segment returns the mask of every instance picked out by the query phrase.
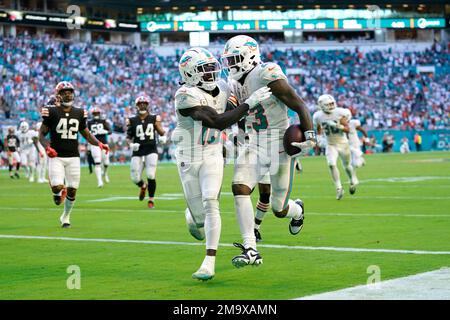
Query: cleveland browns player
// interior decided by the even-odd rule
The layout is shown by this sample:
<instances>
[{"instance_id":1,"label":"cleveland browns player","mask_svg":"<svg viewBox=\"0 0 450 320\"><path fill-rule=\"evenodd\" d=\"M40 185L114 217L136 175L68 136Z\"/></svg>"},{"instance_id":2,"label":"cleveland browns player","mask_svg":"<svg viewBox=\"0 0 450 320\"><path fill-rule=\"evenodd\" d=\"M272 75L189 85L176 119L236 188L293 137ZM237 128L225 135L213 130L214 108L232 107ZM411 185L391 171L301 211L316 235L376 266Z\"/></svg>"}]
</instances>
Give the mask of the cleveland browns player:
<instances>
[{"instance_id":1,"label":"cleveland browns player","mask_svg":"<svg viewBox=\"0 0 450 320\"><path fill-rule=\"evenodd\" d=\"M107 135L113 133L109 124L105 119L101 117L101 112L99 108L95 107L91 110L92 118L88 122L88 128L91 133L97 138L97 140L106 145L107 143ZM91 146L90 149L92 157L93 158L95 167L94 168L99 188L103 187L103 177L104 177L106 183L109 183L109 178L107 172L108 167L110 163L109 154L102 150L97 146ZM102 174L102 164L103 166L103 175Z\"/></svg>"},{"instance_id":2,"label":"cleveland browns player","mask_svg":"<svg viewBox=\"0 0 450 320\"><path fill-rule=\"evenodd\" d=\"M156 187L156 182L155 177L158 158L155 131L162 137L166 133L161 125L161 119L159 115L153 115L149 113L148 108L150 104L149 96L141 95L136 98L135 103L138 113L136 116L127 119L127 140L132 151L131 166L131 180L140 188L139 199L141 202L145 197L147 186L149 198L148 203L148 208L154 208L154 198ZM145 164L147 183L146 185L141 176Z\"/></svg>"},{"instance_id":3,"label":"cleveland browns player","mask_svg":"<svg viewBox=\"0 0 450 320\"><path fill-rule=\"evenodd\" d=\"M55 91L56 99L55 106L46 106L41 109L41 113L43 120L39 134L39 140L44 147L49 159L48 164L50 185L53 193L53 198L56 205L61 204L64 200L64 211L60 218L61 225L64 229L70 227L70 216L75 200L76 192L78 188L80 179L80 156L78 148L78 134L81 133L86 140L91 144L98 147L102 150L109 151L108 146L97 140L90 132L87 127L87 112L81 108L73 107L74 101L75 91L73 86L70 82L64 81L57 84ZM50 133L50 142L45 138L48 133Z\"/></svg>"},{"instance_id":4,"label":"cleveland browns player","mask_svg":"<svg viewBox=\"0 0 450 320\"><path fill-rule=\"evenodd\" d=\"M18 174L20 168L21 162L19 151L20 144L19 139L15 133L15 129L14 127L10 127L9 129L8 127L8 134L5 139L5 145L8 157L9 171L10 178L14 178L15 176L18 180L20 178L19 173ZM14 162L14 159L16 164L16 169L13 177L12 171Z\"/></svg>"}]
</instances>

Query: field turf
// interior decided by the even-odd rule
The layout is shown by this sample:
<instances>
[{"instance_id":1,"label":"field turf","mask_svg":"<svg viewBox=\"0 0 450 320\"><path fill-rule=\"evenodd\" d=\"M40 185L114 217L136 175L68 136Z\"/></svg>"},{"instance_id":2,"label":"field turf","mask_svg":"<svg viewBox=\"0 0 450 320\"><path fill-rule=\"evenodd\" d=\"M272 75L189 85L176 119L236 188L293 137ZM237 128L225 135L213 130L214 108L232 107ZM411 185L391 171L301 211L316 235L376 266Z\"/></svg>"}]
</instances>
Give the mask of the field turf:
<instances>
[{"instance_id":1,"label":"field turf","mask_svg":"<svg viewBox=\"0 0 450 320\"><path fill-rule=\"evenodd\" d=\"M146 209L146 202L137 201L138 188L130 182L128 166L112 166L110 172L111 183L101 189L97 189L95 176L83 166L81 184L71 218L72 229L61 229L58 220L63 207L54 206L48 184L27 183L26 179L11 180L5 170L0 171L0 299L290 299L367 283L367 267L375 265L381 269L381 281L450 266L450 153L446 152L378 155L366 156L366 166L357 171L361 183L355 195L351 197L345 182L346 193L342 201L335 200L335 192L324 157L305 158L302 162L304 171L296 174L291 198L303 198L307 215L301 235L293 236L288 233L288 221L268 214L261 228L263 240L259 248L264 260L263 266L234 269L230 259L240 251L230 245L241 240L231 192L232 165L227 165L221 198L222 224L221 246L217 258L215 279L202 283L191 278L203 260L204 245L190 236L185 225L182 191L175 164L160 164L157 173L157 192L156 209ZM81 269L81 290L67 289L67 268L74 265ZM140 240L136 242L88 241L82 239ZM357 251L362 248L400 250L396 251ZM71 238L78 241L66 241L55 237ZM22 236L37 236L50 238L26 238ZM345 183L344 170L340 168L342 178ZM444 251L440 254L431 254L436 251ZM277 248L269 245L284 245Z\"/></svg>"}]
</instances>

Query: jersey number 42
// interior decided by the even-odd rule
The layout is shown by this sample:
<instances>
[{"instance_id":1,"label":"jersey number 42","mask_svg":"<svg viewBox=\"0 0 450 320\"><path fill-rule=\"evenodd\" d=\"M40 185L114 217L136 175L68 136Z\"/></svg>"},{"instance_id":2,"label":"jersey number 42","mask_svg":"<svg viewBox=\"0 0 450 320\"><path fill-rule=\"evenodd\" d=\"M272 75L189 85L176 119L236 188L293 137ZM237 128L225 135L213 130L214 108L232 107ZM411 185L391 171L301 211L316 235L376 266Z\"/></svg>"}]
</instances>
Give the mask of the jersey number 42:
<instances>
[{"instance_id":1,"label":"jersey number 42","mask_svg":"<svg viewBox=\"0 0 450 320\"><path fill-rule=\"evenodd\" d=\"M77 139L77 134L79 127L79 120L75 119L73 119L61 118L56 128L56 132L61 135L61 139Z\"/></svg>"}]
</instances>

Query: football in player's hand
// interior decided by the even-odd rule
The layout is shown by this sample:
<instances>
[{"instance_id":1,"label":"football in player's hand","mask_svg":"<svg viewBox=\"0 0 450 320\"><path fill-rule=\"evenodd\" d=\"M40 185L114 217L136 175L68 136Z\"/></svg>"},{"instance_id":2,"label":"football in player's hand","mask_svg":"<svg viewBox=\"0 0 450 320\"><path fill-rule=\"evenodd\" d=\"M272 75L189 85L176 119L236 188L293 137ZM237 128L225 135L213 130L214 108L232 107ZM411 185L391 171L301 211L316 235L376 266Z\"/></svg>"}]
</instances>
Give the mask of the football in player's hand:
<instances>
[{"instance_id":1,"label":"football in player's hand","mask_svg":"<svg viewBox=\"0 0 450 320\"><path fill-rule=\"evenodd\" d=\"M291 143L294 142L304 142L305 138L303 133L300 128L300 125L296 124L293 124L286 130L283 139L283 143L284 149L287 154L291 156L300 152L300 148L292 146Z\"/></svg>"}]
</instances>

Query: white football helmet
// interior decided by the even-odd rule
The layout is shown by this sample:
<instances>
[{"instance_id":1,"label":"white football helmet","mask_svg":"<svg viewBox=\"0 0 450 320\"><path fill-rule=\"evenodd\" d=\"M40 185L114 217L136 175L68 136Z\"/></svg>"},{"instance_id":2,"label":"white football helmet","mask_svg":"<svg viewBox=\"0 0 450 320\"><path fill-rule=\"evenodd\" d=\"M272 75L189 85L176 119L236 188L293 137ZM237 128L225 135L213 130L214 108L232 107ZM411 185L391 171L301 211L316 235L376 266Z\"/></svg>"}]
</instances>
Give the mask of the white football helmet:
<instances>
[{"instance_id":1,"label":"white football helmet","mask_svg":"<svg viewBox=\"0 0 450 320\"><path fill-rule=\"evenodd\" d=\"M188 50L183 54L179 62L179 71L184 83L190 86L196 86L204 89L210 91L215 89L220 76L221 68L218 61L207 49L196 47Z\"/></svg>"},{"instance_id":2,"label":"white football helmet","mask_svg":"<svg viewBox=\"0 0 450 320\"><path fill-rule=\"evenodd\" d=\"M318 99L318 105L320 109L324 112L329 114L330 113L336 108L336 102L333 96L332 96L328 94L323 94L325 95L321 95Z\"/></svg>"},{"instance_id":3,"label":"white football helmet","mask_svg":"<svg viewBox=\"0 0 450 320\"><path fill-rule=\"evenodd\" d=\"M26 133L29 129L29 124L27 122L23 121L24 122L21 122L19 126L19 130L23 133Z\"/></svg>"},{"instance_id":4,"label":"white football helmet","mask_svg":"<svg viewBox=\"0 0 450 320\"><path fill-rule=\"evenodd\" d=\"M238 35L228 40L221 57L221 61L227 70L229 77L235 80L239 80L244 74L253 68L255 64L259 64L261 60L260 52L258 43L251 37L243 35Z\"/></svg>"}]
</instances>

